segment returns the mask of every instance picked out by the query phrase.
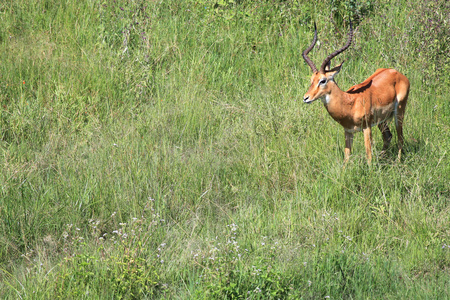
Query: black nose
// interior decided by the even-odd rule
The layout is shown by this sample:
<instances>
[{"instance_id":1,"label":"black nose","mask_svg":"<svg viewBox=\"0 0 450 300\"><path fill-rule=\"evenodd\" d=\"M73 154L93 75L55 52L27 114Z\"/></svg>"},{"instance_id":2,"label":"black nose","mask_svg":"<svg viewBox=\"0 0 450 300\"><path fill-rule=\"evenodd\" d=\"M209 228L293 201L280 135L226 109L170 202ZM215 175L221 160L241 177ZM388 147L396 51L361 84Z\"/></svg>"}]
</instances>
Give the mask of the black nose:
<instances>
[{"instance_id":1,"label":"black nose","mask_svg":"<svg viewBox=\"0 0 450 300\"><path fill-rule=\"evenodd\" d=\"M303 100L305 103L308 102L309 98L309 96L305 97Z\"/></svg>"}]
</instances>

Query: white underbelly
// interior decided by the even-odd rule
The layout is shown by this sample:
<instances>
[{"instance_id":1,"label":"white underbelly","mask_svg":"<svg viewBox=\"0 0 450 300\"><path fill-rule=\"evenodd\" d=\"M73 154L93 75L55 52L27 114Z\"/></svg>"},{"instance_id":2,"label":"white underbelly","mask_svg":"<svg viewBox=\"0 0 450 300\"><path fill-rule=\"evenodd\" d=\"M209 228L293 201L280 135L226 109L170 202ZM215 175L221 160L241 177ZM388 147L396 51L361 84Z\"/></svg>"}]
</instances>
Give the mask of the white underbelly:
<instances>
[{"instance_id":1,"label":"white underbelly","mask_svg":"<svg viewBox=\"0 0 450 300\"><path fill-rule=\"evenodd\" d=\"M384 108L382 108L372 112L374 121L370 125L370 127L373 127L383 122L387 122L391 120L393 117L397 115L398 103L396 100L395 102L388 106ZM363 124L358 125L360 126L355 126L351 128L345 128L345 131L349 133L353 133L358 132L362 130Z\"/></svg>"}]
</instances>

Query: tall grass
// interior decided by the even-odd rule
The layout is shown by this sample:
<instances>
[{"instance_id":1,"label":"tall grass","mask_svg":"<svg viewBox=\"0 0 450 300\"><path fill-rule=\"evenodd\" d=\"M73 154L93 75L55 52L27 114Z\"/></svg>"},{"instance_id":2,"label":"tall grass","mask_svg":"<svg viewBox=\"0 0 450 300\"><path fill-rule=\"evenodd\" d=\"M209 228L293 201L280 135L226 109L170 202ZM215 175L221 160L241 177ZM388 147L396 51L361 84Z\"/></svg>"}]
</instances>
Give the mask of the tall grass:
<instances>
[{"instance_id":1,"label":"tall grass","mask_svg":"<svg viewBox=\"0 0 450 300\"><path fill-rule=\"evenodd\" d=\"M207 1L10 1L0 4L0 95L1 107L0 298L248 298L449 298L450 237L449 188L449 81L442 76L444 68L435 68L447 58L441 52L447 44L433 44L428 52L419 46L425 34L418 24L428 14L434 21L449 14L444 2L429 1L416 7L401 0L375 2L370 6L355 7L359 23L353 45L341 58L346 60L337 80L343 90L365 79L379 67L395 67L412 81L404 128L407 144L401 161L396 160L397 142L395 137L386 157L378 157L383 143L379 132L374 132L374 163L369 167L365 161L362 135L356 135L350 163L343 169L344 133L319 104L305 106L299 101L309 85L310 71L299 55L312 39L312 20L318 22L320 46L310 54L317 63L345 41L347 8L353 1L272 1L211 2ZM429 32L437 38L445 37L449 24L434 22L445 28ZM435 14L433 9L438 3L442 14Z\"/></svg>"}]
</instances>

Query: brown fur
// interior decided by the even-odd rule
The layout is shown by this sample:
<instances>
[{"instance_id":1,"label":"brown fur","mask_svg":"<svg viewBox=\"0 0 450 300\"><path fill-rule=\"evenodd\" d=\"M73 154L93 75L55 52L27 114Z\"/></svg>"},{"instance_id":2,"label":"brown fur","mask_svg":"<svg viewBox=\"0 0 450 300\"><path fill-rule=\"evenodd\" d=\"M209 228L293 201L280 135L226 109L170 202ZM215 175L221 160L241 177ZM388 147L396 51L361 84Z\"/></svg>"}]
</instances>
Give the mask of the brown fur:
<instances>
[{"instance_id":1,"label":"brown fur","mask_svg":"<svg viewBox=\"0 0 450 300\"><path fill-rule=\"evenodd\" d=\"M363 82L352 87L345 92L340 89L334 81L334 76L340 71L342 64L332 69L322 72L315 72L311 78L311 85L304 97L304 101L309 103L320 98L324 99L324 105L332 118L344 127L346 134L346 139L345 160L348 161L351 150L353 137L353 133L357 131L364 131L366 151L369 164L372 156L371 149L372 138L371 127L377 125L382 132L384 142L383 151L385 151L390 143L391 135L387 123L392 117L396 116L396 126L398 135L399 155L400 159L403 143L403 134L402 129L404 114L409 92L410 84L408 79L401 73L393 69L379 69L372 75ZM327 82L321 86L319 80L327 78Z\"/></svg>"}]
</instances>

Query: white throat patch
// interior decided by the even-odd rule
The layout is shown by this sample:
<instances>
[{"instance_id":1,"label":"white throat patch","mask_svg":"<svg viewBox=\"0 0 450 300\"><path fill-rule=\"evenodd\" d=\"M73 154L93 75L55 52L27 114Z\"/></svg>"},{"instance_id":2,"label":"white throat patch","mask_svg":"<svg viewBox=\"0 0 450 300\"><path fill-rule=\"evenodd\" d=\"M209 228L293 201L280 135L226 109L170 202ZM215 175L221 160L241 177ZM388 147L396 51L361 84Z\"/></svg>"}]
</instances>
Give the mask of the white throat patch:
<instances>
[{"instance_id":1,"label":"white throat patch","mask_svg":"<svg viewBox=\"0 0 450 300\"><path fill-rule=\"evenodd\" d=\"M330 94L325 95L323 98L322 96L322 100L323 104L328 105L331 99Z\"/></svg>"}]
</instances>

